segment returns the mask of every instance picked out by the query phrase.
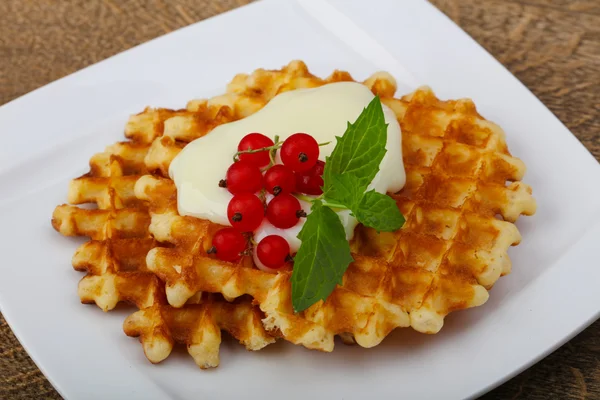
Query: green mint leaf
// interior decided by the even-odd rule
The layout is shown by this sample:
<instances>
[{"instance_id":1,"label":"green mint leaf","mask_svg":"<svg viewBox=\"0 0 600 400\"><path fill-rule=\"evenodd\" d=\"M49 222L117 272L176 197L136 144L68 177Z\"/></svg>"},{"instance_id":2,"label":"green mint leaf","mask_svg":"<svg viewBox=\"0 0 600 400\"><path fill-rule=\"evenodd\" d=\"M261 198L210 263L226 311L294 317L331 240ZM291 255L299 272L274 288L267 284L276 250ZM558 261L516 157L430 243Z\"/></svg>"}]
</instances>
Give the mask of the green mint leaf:
<instances>
[{"instance_id":1,"label":"green mint leaf","mask_svg":"<svg viewBox=\"0 0 600 400\"><path fill-rule=\"evenodd\" d=\"M342 284L342 278L348 266L353 260L343 226L337 214L317 200L313 203L312 208L298 236L302 244L294 259L294 267L291 280L292 288L292 304L295 312L301 312L321 299L325 300L338 284Z\"/></svg>"},{"instance_id":2,"label":"green mint leaf","mask_svg":"<svg viewBox=\"0 0 600 400\"><path fill-rule=\"evenodd\" d=\"M400 212L395 201L391 197L374 191L370 191L365 193L359 190L357 179L352 175L337 175L333 177L333 186L336 191L336 201L350 209L359 222L378 231L394 231L402 227L404 223L404 218ZM329 200L326 196L325 201Z\"/></svg>"},{"instance_id":3,"label":"green mint leaf","mask_svg":"<svg viewBox=\"0 0 600 400\"><path fill-rule=\"evenodd\" d=\"M380 164L386 152L387 128L380 99L376 96L362 112L353 124L349 123L345 133L342 137L336 137L337 143L331 155L327 157L323 175L324 185L324 192L327 197L339 201L333 178L336 175L350 174L357 178L358 191L364 192L379 170Z\"/></svg>"},{"instance_id":4,"label":"green mint leaf","mask_svg":"<svg viewBox=\"0 0 600 400\"><path fill-rule=\"evenodd\" d=\"M333 181L333 187L335 190L335 198L331 198L326 195L324 199L326 201L339 203L350 209L356 209L364 193L364 189L361 191L356 177L347 173L346 175L334 175L332 179Z\"/></svg>"},{"instance_id":5,"label":"green mint leaf","mask_svg":"<svg viewBox=\"0 0 600 400\"><path fill-rule=\"evenodd\" d=\"M389 232L397 230L401 228L405 221L404 217L401 213L394 199L386 195L373 191L365 193L356 208L351 208L352 212L359 222L366 226L373 228L379 232L382 231Z\"/></svg>"}]
</instances>

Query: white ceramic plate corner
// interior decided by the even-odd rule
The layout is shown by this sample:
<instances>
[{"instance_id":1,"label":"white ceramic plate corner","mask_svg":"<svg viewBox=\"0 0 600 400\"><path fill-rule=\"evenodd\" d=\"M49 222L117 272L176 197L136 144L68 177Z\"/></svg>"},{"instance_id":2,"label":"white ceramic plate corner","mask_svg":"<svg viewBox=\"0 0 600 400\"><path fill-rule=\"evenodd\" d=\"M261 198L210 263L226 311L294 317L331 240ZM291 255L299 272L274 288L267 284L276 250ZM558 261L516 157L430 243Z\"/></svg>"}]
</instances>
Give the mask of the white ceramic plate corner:
<instances>
[{"instance_id":1,"label":"white ceramic plate corner","mask_svg":"<svg viewBox=\"0 0 600 400\"><path fill-rule=\"evenodd\" d=\"M12 328L39 367L64 397L71 399L301 398L358 399L373 396L379 398L456 399L474 396L506 380L559 346L598 317L600 302L597 244L600 237L600 184L600 165L558 120L523 85L453 23L425 1L296 0L292 1L267 0L206 20L134 48L31 93L0 108L3 146L0 150L0 219L4 228L0 233L0 308ZM98 308L80 305L75 291L80 275L70 269L70 259L77 243L54 233L49 222L54 206L65 201L68 180L85 170L90 155L121 137L126 117L147 105L181 107L188 99L218 94L236 73L261 67L278 68L293 59L303 59L316 74L326 75L336 68L349 70L356 78L364 78L376 70L388 70L399 80L399 92L406 92L421 84L429 84L441 98L473 97L482 115L504 127L511 152L529 165L525 181L532 186L539 205L537 215L517 222L525 240L510 252L514 271L496 285L486 306L450 315L440 335L426 336L399 329L375 349L338 346L332 355L312 352L282 342L252 354L226 339L221 349L221 367L212 371L199 371L189 356L177 352L157 367L146 362L140 344L121 333L125 310L103 314Z\"/></svg>"}]
</instances>

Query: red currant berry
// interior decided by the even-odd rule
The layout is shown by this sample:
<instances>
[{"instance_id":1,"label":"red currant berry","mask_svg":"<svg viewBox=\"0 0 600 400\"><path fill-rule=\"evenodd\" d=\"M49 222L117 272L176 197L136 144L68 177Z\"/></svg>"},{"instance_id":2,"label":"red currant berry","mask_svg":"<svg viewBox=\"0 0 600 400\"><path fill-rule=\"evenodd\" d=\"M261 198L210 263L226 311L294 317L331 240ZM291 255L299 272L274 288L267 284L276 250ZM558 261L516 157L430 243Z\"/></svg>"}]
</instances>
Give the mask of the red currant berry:
<instances>
[{"instance_id":1,"label":"red currant berry","mask_svg":"<svg viewBox=\"0 0 600 400\"><path fill-rule=\"evenodd\" d=\"M298 192L310 195L320 195L323 193L322 188L324 182L322 177L325 165L325 162L318 160L316 164L309 170L303 173L296 173L296 189Z\"/></svg>"},{"instance_id":2,"label":"red currant berry","mask_svg":"<svg viewBox=\"0 0 600 400\"><path fill-rule=\"evenodd\" d=\"M247 243L246 239L240 232L233 228L225 228L216 232L212 240L212 246L208 251L208 253L215 253L218 258L224 261L235 261L240 258L240 254L246 249Z\"/></svg>"},{"instance_id":3,"label":"red currant berry","mask_svg":"<svg viewBox=\"0 0 600 400\"><path fill-rule=\"evenodd\" d=\"M286 262L290 256L290 248L288 242L282 237L278 235L269 235L262 239L257 246L257 256L261 263L268 268L276 269L282 267Z\"/></svg>"},{"instance_id":4,"label":"red currant berry","mask_svg":"<svg viewBox=\"0 0 600 400\"><path fill-rule=\"evenodd\" d=\"M284 164L296 172L300 172L307 171L315 165L317 161L319 153L319 147L317 141L310 135L303 133L296 133L287 138L282 145L280 155Z\"/></svg>"},{"instance_id":5,"label":"red currant berry","mask_svg":"<svg viewBox=\"0 0 600 400\"><path fill-rule=\"evenodd\" d=\"M249 193L241 193L234 196L230 201L227 208L227 212L228 220L235 229L241 232L252 232L260 225L264 217L264 207L262 202L256 195Z\"/></svg>"},{"instance_id":6,"label":"red currant berry","mask_svg":"<svg viewBox=\"0 0 600 400\"><path fill-rule=\"evenodd\" d=\"M253 150L273 146L274 142L268 137L259 133L250 133L243 137L238 145L238 151ZM262 152L240 154L238 159L251 163L260 168L269 164L270 160L268 151L260 151Z\"/></svg>"},{"instance_id":7,"label":"red currant berry","mask_svg":"<svg viewBox=\"0 0 600 400\"><path fill-rule=\"evenodd\" d=\"M254 193L262 189L263 183L262 173L258 167L246 161L241 161L241 160L232 164L227 171L225 182L220 182L218 186L225 186L232 194L245 193Z\"/></svg>"},{"instance_id":8,"label":"red currant berry","mask_svg":"<svg viewBox=\"0 0 600 400\"><path fill-rule=\"evenodd\" d=\"M284 165L275 165L267 170L264 177L265 187L268 192L276 196L282 193L292 193L295 189L295 177L294 172Z\"/></svg>"},{"instance_id":9,"label":"red currant berry","mask_svg":"<svg viewBox=\"0 0 600 400\"><path fill-rule=\"evenodd\" d=\"M266 213L267 218L271 224L278 228L285 229L295 226L298 222L300 217L305 217L306 213L301 209L301 205L297 198L287 193L283 193L273 198L268 204Z\"/></svg>"}]
</instances>

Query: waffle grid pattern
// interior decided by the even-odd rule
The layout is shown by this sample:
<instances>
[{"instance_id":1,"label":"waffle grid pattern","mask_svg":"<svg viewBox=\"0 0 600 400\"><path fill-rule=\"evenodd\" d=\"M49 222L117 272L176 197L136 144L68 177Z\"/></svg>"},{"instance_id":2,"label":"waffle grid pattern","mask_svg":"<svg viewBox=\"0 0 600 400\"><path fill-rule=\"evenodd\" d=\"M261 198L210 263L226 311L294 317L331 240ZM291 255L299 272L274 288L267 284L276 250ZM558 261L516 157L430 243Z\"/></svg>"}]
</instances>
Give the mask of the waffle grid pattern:
<instances>
[{"instance_id":1,"label":"waffle grid pattern","mask_svg":"<svg viewBox=\"0 0 600 400\"><path fill-rule=\"evenodd\" d=\"M107 311L119 301L130 301L141 309L126 320L123 328L129 336L140 336L148 359L156 363L169 355L174 342L186 343L197 364L204 368L217 365L221 328L230 332L250 349L259 349L279 337L315 350L332 351L336 335L365 347L376 346L396 327L411 327L426 334L440 331L445 316L452 311L480 305L488 299L488 291L500 276L510 272L511 266L506 249L521 242L520 234L514 224L520 215L532 215L537 207L529 186L521 182L526 165L509 154L502 129L480 116L471 100L439 101L429 88L422 88L400 99L393 98L396 88L393 77L379 72L363 82L394 111L402 127L406 185L399 193L390 193L408 220L402 230L394 233L377 233L360 225L351 244L354 259L342 281L326 301L317 303L298 315L292 312L289 268L273 275L254 268L251 257L244 257L237 263L222 262L206 252L219 226L207 221L178 215L176 189L167 172L171 161L187 143L211 131L215 126L248 116L263 107L273 96L284 91L314 87L328 83L353 80L349 73L337 71L324 80L311 75L303 63L295 60L279 71L260 70L235 76L223 96L189 102L185 110L148 109L130 119L124 132L129 141L116 144L92 158L90 173L73 181L69 191L69 203L97 203L97 211L64 205L57 207L52 224L64 235L85 235L93 239L78 250L72 262L76 269L87 271L79 290L83 302L94 302ZM247 329L240 335L240 325Z\"/></svg>"}]
</instances>

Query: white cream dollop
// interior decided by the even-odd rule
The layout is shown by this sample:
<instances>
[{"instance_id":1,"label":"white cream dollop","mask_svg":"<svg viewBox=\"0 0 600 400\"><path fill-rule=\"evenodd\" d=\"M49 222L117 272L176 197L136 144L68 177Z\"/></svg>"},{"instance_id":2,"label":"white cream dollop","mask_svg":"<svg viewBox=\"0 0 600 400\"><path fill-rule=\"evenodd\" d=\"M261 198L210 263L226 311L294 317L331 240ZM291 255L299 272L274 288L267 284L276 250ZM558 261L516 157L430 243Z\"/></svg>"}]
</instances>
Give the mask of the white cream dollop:
<instances>
[{"instance_id":1,"label":"white cream dollop","mask_svg":"<svg viewBox=\"0 0 600 400\"><path fill-rule=\"evenodd\" d=\"M352 82L338 82L316 88L294 90L277 95L262 109L254 114L241 120L218 126L206 135L188 144L171 163L169 173L177 188L179 214L206 219L218 224L229 225L226 210L232 195L225 189L218 186L219 180L223 179L235 153L240 140L249 133L258 132L272 138L277 134L282 141L296 132L303 132L311 135L320 143L331 141L328 145L320 147L319 159L324 160L334 149L336 142L335 137L344 135L348 122L354 122L374 96L366 86ZM380 165L380 170L368 187L381 193L396 192L405 185L405 174L402 157L400 126L392 110L383 105L385 120L388 124L387 133L386 153ZM283 230L272 226L266 219L254 234L257 242L271 234L279 234L287 240L293 253L300 247L300 241L297 236L303 224L303 219L293 228ZM345 228L347 239L351 239L357 222L347 209L337 212ZM310 206L308 202L301 202L307 213Z\"/></svg>"}]
</instances>

